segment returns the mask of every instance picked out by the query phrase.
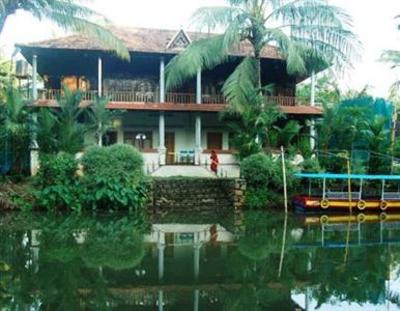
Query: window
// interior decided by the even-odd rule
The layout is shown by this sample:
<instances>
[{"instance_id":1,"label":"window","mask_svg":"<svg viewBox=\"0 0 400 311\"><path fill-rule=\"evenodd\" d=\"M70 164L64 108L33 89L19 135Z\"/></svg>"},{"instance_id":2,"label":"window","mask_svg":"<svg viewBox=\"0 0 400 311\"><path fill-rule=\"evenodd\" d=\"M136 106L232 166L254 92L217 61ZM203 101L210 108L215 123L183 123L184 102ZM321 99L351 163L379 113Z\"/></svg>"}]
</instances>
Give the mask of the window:
<instances>
[{"instance_id":1,"label":"window","mask_svg":"<svg viewBox=\"0 0 400 311\"><path fill-rule=\"evenodd\" d=\"M138 149L143 151L144 150L148 150L152 149L153 146L152 141L152 132L150 131L128 131L124 133L124 143L129 144L136 147Z\"/></svg>"},{"instance_id":2,"label":"window","mask_svg":"<svg viewBox=\"0 0 400 311\"><path fill-rule=\"evenodd\" d=\"M207 135L207 149L210 150L222 150L223 148L223 143L222 145L223 137L223 136L221 132L208 132Z\"/></svg>"}]
</instances>

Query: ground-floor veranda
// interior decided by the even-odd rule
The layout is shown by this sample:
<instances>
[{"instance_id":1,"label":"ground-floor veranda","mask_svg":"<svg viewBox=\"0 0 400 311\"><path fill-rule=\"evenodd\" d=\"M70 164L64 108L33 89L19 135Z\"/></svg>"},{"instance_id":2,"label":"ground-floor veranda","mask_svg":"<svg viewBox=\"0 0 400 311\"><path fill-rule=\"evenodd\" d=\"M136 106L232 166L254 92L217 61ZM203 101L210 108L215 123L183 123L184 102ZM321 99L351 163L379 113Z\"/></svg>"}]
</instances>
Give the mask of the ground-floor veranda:
<instances>
[{"instance_id":1,"label":"ground-floor veranda","mask_svg":"<svg viewBox=\"0 0 400 311\"><path fill-rule=\"evenodd\" d=\"M128 111L119 118L114 121L114 129L107 134L104 140L105 144L122 143L133 145L141 151L144 157L146 168L156 168L166 165L202 165L207 166L210 162L211 149L216 151L221 165L235 165L237 162L234 156L229 142L230 138L230 134L228 126L221 122L218 113L204 112L182 112L142 111ZM89 142L89 136L86 141Z\"/></svg>"}]
</instances>

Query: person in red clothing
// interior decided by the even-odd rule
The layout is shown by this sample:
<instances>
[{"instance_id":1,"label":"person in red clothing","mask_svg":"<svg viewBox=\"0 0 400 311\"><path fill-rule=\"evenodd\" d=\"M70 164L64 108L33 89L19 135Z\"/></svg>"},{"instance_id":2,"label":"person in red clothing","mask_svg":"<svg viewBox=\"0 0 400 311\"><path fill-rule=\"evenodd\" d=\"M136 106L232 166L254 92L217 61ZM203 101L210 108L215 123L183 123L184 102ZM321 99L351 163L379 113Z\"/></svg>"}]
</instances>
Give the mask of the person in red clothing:
<instances>
[{"instance_id":1,"label":"person in red clothing","mask_svg":"<svg viewBox=\"0 0 400 311\"><path fill-rule=\"evenodd\" d=\"M210 167L211 171L215 173L216 174L218 173L218 169L219 161L217 153L216 154L215 150L212 150L211 153L210 160L211 158L211 163Z\"/></svg>"}]
</instances>

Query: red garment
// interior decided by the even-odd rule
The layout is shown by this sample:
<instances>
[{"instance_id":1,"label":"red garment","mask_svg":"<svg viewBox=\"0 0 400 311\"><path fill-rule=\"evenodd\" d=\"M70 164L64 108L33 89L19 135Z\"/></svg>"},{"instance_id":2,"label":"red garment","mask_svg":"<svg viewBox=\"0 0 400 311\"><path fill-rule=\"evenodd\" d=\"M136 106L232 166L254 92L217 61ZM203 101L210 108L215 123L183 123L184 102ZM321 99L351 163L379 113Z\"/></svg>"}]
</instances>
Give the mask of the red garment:
<instances>
[{"instance_id":1,"label":"red garment","mask_svg":"<svg viewBox=\"0 0 400 311\"><path fill-rule=\"evenodd\" d=\"M211 171L213 171L215 173L219 172L218 171L219 160L217 155L216 152L213 151L211 154L210 159L211 159L211 163L210 167Z\"/></svg>"}]
</instances>

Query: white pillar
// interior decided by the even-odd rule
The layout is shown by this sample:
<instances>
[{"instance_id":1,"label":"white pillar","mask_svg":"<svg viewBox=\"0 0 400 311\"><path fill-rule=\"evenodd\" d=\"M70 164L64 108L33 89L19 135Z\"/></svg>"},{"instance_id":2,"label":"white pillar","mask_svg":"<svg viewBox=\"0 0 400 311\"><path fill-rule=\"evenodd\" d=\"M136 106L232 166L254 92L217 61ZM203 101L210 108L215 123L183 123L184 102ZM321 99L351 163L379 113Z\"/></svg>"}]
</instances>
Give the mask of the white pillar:
<instances>
[{"instance_id":1,"label":"white pillar","mask_svg":"<svg viewBox=\"0 0 400 311\"><path fill-rule=\"evenodd\" d=\"M195 163L196 165L200 165L201 163L201 156L202 152L201 139L202 134L201 133L201 116L199 112L196 116L195 121Z\"/></svg>"},{"instance_id":2,"label":"white pillar","mask_svg":"<svg viewBox=\"0 0 400 311\"><path fill-rule=\"evenodd\" d=\"M33 55L32 62L32 99L36 101L38 99L37 84L37 55Z\"/></svg>"},{"instance_id":3,"label":"white pillar","mask_svg":"<svg viewBox=\"0 0 400 311\"><path fill-rule=\"evenodd\" d=\"M164 57L161 57L160 62L160 79L159 83L160 87L160 103L165 103L165 62Z\"/></svg>"},{"instance_id":4,"label":"white pillar","mask_svg":"<svg viewBox=\"0 0 400 311\"><path fill-rule=\"evenodd\" d=\"M165 137L165 116L164 112L161 111L159 114L159 145L158 149L159 159L159 164L161 165L165 165L166 163L166 156Z\"/></svg>"},{"instance_id":5,"label":"white pillar","mask_svg":"<svg viewBox=\"0 0 400 311\"><path fill-rule=\"evenodd\" d=\"M102 58L100 57L98 57L98 96L101 97L102 95L102 78L103 80L102 74L103 76L102 69Z\"/></svg>"},{"instance_id":6,"label":"white pillar","mask_svg":"<svg viewBox=\"0 0 400 311\"><path fill-rule=\"evenodd\" d=\"M198 69L197 73L196 82L196 102L197 104L201 104L202 102L202 78L201 69Z\"/></svg>"},{"instance_id":7,"label":"white pillar","mask_svg":"<svg viewBox=\"0 0 400 311\"><path fill-rule=\"evenodd\" d=\"M160 231L158 231L158 241L157 245L158 251L158 275L160 282L164 277L164 260L165 240L165 233Z\"/></svg>"},{"instance_id":8,"label":"white pillar","mask_svg":"<svg viewBox=\"0 0 400 311\"><path fill-rule=\"evenodd\" d=\"M315 71L312 71L311 80L311 91L310 106L313 107L315 106L315 98L316 84ZM310 131L310 144L311 150L314 150L315 146L316 131L315 130L315 119L311 120Z\"/></svg>"}]
</instances>

